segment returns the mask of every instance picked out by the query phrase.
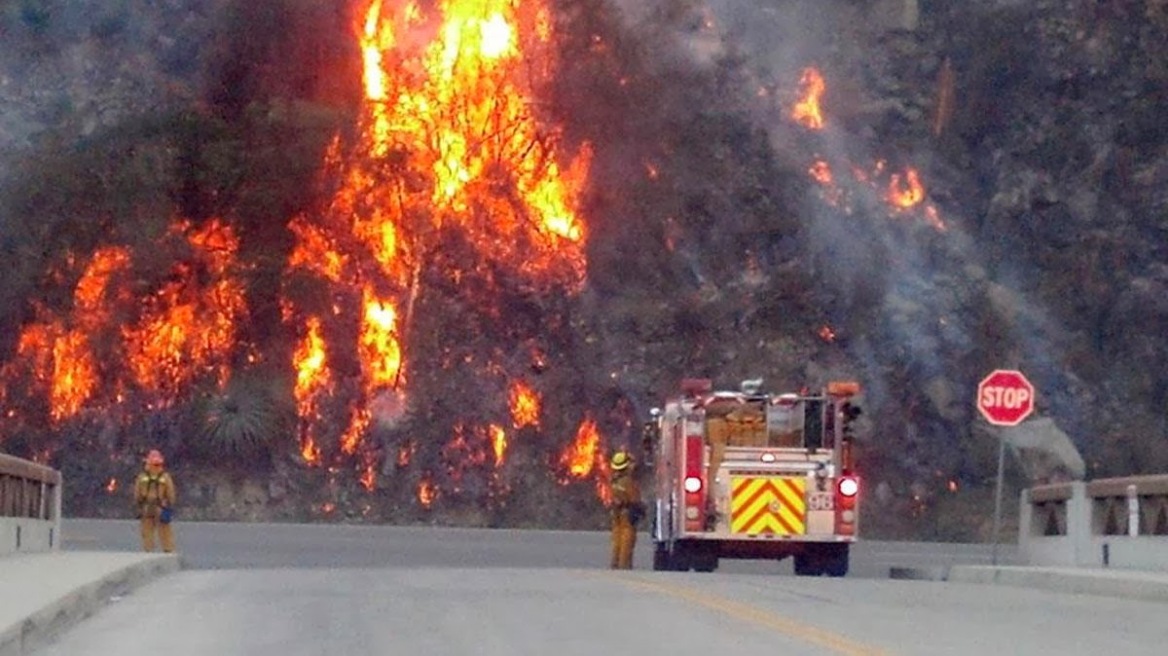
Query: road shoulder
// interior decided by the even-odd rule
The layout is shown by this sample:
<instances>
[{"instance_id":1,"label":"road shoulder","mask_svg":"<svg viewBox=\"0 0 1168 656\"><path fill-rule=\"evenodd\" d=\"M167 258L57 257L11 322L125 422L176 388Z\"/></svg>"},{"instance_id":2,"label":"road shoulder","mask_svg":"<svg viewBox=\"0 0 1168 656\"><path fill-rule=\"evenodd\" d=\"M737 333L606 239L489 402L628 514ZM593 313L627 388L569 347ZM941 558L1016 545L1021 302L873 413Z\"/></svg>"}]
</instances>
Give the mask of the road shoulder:
<instances>
[{"instance_id":1,"label":"road shoulder","mask_svg":"<svg viewBox=\"0 0 1168 656\"><path fill-rule=\"evenodd\" d=\"M0 656L25 656L98 610L113 598L124 595L157 577L177 571L182 567L179 555L112 552L54 552L41 554L17 554L0 558L0 580L3 584L0 594Z\"/></svg>"}]
</instances>

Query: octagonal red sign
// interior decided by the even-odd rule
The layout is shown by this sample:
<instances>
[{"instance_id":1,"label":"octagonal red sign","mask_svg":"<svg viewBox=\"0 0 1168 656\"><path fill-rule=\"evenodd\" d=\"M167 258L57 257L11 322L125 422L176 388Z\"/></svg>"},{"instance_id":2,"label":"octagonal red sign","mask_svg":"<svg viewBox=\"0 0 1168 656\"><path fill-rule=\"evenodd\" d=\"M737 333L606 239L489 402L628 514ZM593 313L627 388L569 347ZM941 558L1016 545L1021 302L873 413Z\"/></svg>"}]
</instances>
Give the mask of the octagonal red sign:
<instances>
[{"instance_id":1,"label":"octagonal red sign","mask_svg":"<svg viewBox=\"0 0 1168 656\"><path fill-rule=\"evenodd\" d=\"M977 408L990 424L1005 426L1013 426L1018 424L1034 411L1035 388L1020 371L999 369L992 372L979 384L977 394Z\"/></svg>"}]
</instances>

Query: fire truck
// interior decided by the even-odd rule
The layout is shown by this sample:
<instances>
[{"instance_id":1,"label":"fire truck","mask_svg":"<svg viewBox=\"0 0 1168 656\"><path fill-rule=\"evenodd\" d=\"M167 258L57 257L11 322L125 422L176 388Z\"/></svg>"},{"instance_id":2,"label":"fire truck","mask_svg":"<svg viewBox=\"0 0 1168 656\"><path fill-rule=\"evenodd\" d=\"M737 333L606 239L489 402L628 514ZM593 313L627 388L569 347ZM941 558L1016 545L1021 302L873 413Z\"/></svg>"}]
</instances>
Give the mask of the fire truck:
<instances>
[{"instance_id":1,"label":"fire truck","mask_svg":"<svg viewBox=\"0 0 1168 656\"><path fill-rule=\"evenodd\" d=\"M858 537L860 480L853 468L853 422L861 412L855 401L861 386L851 381L830 382L822 391L775 394L761 392L762 380L743 381L738 391L715 391L708 379L684 379L679 394L651 412L653 418L643 426L654 477L651 514L655 570L714 572L721 558L778 559L792 557L796 575L844 577L849 569L849 547Z\"/></svg>"}]
</instances>

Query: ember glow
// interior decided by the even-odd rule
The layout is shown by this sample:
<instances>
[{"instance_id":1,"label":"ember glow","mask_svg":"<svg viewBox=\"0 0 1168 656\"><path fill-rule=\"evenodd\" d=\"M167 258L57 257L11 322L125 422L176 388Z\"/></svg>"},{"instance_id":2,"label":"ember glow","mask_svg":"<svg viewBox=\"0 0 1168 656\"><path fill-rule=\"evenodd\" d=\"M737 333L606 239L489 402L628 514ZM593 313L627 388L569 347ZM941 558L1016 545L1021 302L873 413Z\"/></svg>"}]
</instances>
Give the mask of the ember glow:
<instances>
[{"instance_id":1,"label":"ember glow","mask_svg":"<svg viewBox=\"0 0 1168 656\"><path fill-rule=\"evenodd\" d=\"M827 343L835 343L837 336L835 331L830 325L824 325L819 329L818 334L823 341Z\"/></svg>"}]
</instances>

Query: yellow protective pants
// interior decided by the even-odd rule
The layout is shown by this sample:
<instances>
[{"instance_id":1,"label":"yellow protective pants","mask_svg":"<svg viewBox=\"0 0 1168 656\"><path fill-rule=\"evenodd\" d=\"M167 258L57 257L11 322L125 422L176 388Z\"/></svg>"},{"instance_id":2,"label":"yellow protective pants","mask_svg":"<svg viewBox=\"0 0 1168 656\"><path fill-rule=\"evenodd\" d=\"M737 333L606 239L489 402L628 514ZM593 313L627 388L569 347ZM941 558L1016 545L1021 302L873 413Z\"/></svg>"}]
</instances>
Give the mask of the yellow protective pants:
<instances>
[{"instance_id":1,"label":"yellow protective pants","mask_svg":"<svg viewBox=\"0 0 1168 656\"><path fill-rule=\"evenodd\" d=\"M610 567L614 569L632 569L633 554L636 540L636 529L628 518L627 512L620 511L613 514L612 523L612 555Z\"/></svg>"},{"instance_id":2,"label":"yellow protective pants","mask_svg":"<svg viewBox=\"0 0 1168 656\"><path fill-rule=\"evenodd\" d=\"M170 523L162 524L156 516L146 514L140 520L140 530L143 551L152 552L155 548L155 539L156 533L163 552L172 553L175 549L173 529Z\"/></svg>"}]
</instances>

